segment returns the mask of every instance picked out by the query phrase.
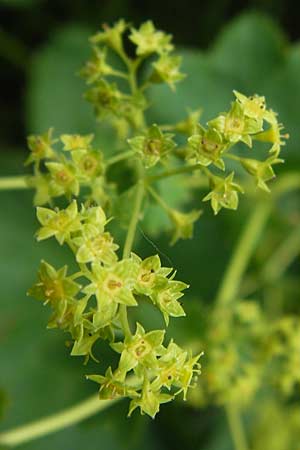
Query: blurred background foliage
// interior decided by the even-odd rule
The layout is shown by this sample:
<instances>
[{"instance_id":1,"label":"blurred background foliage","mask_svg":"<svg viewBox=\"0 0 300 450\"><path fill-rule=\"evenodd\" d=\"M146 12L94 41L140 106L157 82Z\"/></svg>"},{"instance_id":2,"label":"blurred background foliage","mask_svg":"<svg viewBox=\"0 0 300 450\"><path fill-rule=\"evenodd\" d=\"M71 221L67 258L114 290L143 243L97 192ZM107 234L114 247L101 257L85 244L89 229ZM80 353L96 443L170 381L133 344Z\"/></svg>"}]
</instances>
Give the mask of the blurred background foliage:
<instances>
[{"instance_id":1,"label":"blurred background foliage","mask_svg":"<svg viewBox=\"0 0 300 450\"><path fill-rule=\"evenodd\" d=\"M123 17L136 24L151 18L157 27L173 34L179 52L183 57L183 71L189 75L178 87L175 94L163 87L154 88L150 94L151 107L148 113L149 120L166 123L181 119L186 109L202 107L204 121L226 109L232 98L232 90L236 89L248 95L256 93L266 96L268 104L278 113L291 137L285 151L286 163L278 172L300 169L299 105L300 101L300 62L299 27L290 0L236 2L225 0L194 2L125 1L121 0L99 1L69 0L48 2L41 0L0 0L0 77L1 93L0 176L23 173L23 162L26 156L25 137L31 132L41 132L53 125L58 133L84 133L96 131L91 107L82 100L84 82L75 74L89 54L87 39L103 22L111 22ZM45 332L48 313L32 300L25 297L25 292L34 280L39 260L44 256L53 265L62 265L68 258L64 251L52 242L37 244L32 236L37 227L30 192L1 192L0 249L1 298L0 331L0 410L1 428L10 427L66 407L94 392L94 385L83 378L86 370L79 359L69 357L61 332ZM125 419L127 405L121 403L79 425L21 447L25 449L100 448L107 450L161 449L230 450L232 446L222 410L215 407L200 409L177 402L164 407L155 422L136 413L132 419ZM224 211L216 219L208 212L198 223L193 241L181 242L171 249L164 234L164 224L154 211L146 225L147 233L178 270L178 278L192 284L184 304L188 318L176 322L171 331L180 343L196 341L205 326L207 313L234 244L248 213L253 207L253 199L243 198L238 213ZM270 252L299 221L299 197L295 193L284 198L270 224L252 262L250 273L257 275ZM270 425L264 423L272 410L272 421L282 427L285 415L275 404L260 408L260 426L255 428L254 449L286 450L299 449L289 435L281 438L282 443L265 444ZM167 183L164 188L168 202L175 206L183 202L199 208L200 198L183 196L179 178ZM296 300L299 290L299 261L290 270L289 309L297 310ZM114 145L110 129L96 127L98 141L109 151ZM151 254L156 251L140 232L140 254ZM294 438L299 437L299 417L293 416ZM146 325L155 319L147 309L144 320ZM279 281L274 281L273 290L283 288Z\"/></svg>"}]
</instances>

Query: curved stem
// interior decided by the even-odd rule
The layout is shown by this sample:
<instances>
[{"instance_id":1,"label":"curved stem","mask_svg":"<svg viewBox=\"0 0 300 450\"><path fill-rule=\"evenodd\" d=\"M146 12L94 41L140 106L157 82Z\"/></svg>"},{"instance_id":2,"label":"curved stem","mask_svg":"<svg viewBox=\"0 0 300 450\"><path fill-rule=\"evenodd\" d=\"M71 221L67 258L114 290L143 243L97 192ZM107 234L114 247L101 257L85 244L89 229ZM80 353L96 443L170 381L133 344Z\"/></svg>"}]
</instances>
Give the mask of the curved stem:
<instances>
[{"instance_id":1,"label":"curved stem","mask_svg":"<svg viewBox=\"0 0 300 450\"><path fill-rule=\"evenodd\" d=\"M160 174L147 177L147 181L149 182L158 181L158 180L177 175L185 173L194 172L192 171L203 169L203 166L199 164L195 164L195 165L186 166L174 169L173 169L163 172Z\"/></svg>"},{"instance_id":2,"label":"curved stem","mask_svg":"<svg viewBox=\"0 0 300 450\"><path fill-rule=\"evenodd\" d=\"M31 422L23 426L17 427L2 433L0 433L0 444L10 447L14 447L37 438L41 437L50 433L58 431L68 426L73 425L105 409L112 404L116 400L99 400L99 395L94 395L86 400L70 408L65 409L61 412L54 414L37 421Z\"/></svg>"},{"instance_id":3,"label":"curved stem","mask_svg":"<svg viewBox=\"0 0 300 450\"><path fill-rule=\"evenodd\" d=\"M239 239L223 278L216 297L216 304L224 306L234 300L239 288L241 280L250 259L269 216L271 212L272 206L270 203L260 201L251 214Z\"/></svg>"},{"instance_id":4,"label":"curved stem","mask_svg":"<svg viewBox=\"0 0 300 450\"><path fill-rule=\"evenodd\" d=\"M244 433L243 426L239 412L235 405L229 404L225 405L225 410L232 438L234 445L235 450L248 450L248 447Z\"/></svg>"},{"instance_id":5,"label":"curved stem","mask_svg":"<svg viewBox=\"0 0 300 450\"><path fill-rule=\"evenodd\" d=\"M269 284L279 279L288 268L290 265L300 253L300 229L299 224L287 237L272 254L264 266L262 274L262 279Z\"/></svg>"},{"instance_id":6,"label":"curved stem","mask_svg":"<svg viewBox=\"0 0 300 450\"><path fill-rule=\"evenodd\" d=\"M21 176L1 177L0 178L0 190L13 190L26 189L30 189L30 187L27 182L27 177L23 175L19 175Z\"/></svg>"},{"instance_id":7,"label":"curved stem","mask_svg":"<svg viewBox=\"0 0 300 450\"><path fill-rule=\"evenodd\" d=\"M251 214L239 239L223 278L216 297L216 308L227 306L234 300L238 292L242 278L260 236L271 212L272 206L271 202L260 201ZM232 438L236 450L248 450L248 447L238 406L230 403L225 405L225 409Z\"/></svg>"},{"instance_id":8,"label":"curved stem","mask_svg":"<svg viewBox=\"0 0 300 450\"><path fill-rule=\"evenodd\" d=\"M106 161L106 165L109 166L110 166L114 164L127 159L134 155L136 153L132 150L129 150L125 152L121 152L121 153L114 156L113 156Z\"/></svg>"}]
</instances>

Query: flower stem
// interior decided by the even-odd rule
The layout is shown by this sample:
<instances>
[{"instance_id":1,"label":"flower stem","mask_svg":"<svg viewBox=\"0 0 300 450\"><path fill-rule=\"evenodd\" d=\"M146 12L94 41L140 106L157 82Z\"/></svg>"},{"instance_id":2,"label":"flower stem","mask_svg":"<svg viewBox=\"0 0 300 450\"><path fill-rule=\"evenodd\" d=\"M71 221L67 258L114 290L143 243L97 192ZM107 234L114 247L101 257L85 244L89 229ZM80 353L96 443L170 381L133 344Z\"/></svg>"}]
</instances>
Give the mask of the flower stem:
<instances>
[{"instance_id":1,"label":"flower stem","mask_svg":"<svg viewBox=\"0 0 300 450\"><path fill-rule=\"evenodd\" d=\"M128 150L130 151L122 152L114 156L107 160L106 165L109 166L113 165L114 164L127 159L134 155L134 151L132 150Z\"/></svg>"},{"instance_id":2,"label":"flower stem","mask_svg":"<svg viewBox=\"0 0 300 450\"><path fill-rule=\"evenodd\" d=\"M162 179L176 175L192 172L197 170L204 169L202 168L204 167L199 164L195 164L195 165L186 166L174 169L169 170L153 176L149 176L147 179L148 182L158 181L158 180Z\"/></svg>"},{"instance_id":3,"label":"flower stem","mask_svg":"<svg viewBox=\"0 0 300 450\"><path fill-rule=\"evenodd\" d=\"M27 182L27 177L22 175L21 176L1 177L0 178L0 190L14 190L25 189L29 189L30 187Z\"/></svg>"},{"instance_id":4,"label":"flower stem","mask_svg":"<svg viewBox=\"0 0 300 450\"><path fill-rule=\"evenodd\" d=\"M123 258L128 258L130 255L135 237L136 229L139 219L145 189L144 184L142 180L140 180L137 185L137 189L136 194L131 220L129 225L127 234L124 246L123 254Z\"/></svg>"},{"instance_id":5,"label":"flower stem","mask_svg":"<svg viewBox=\"0 0 300 450\"><path fill-rule=\"evenodd\" d=\"M258 240L261 234L271 212L272 206L271 202L259 201L259 202L251 214L239 239L223 278L216 297L216 301L217 305L227 306L235 297L239 289L241 280L254 250L255 250Z\"/></svg>"},{"instance_id":6,"label":"flower stem","mask_svg":"<svg viewBox=\"0 0 300 450\"><path fill-rule=\"evenodd\" d=\"M0 445L11 447L14 447L37 438L41 437L53 432L56 432L69 426L77 423L105 409L112 404L116 400L99 400L99 395L94 395L86 400L70 408L68 408L58 413L48 416L44 418L10 430L0 433Z\"/></svg>"},{"instance_id":7,"label":"flower stem","mask_svg":"<svg viewBox=\"0 0 300 450\"><path fill-rule=\"evenodd\" d=\"M235 405L229 403L225 406L225 410L232 438L234 445L235 450L248 450L248 446L246 440L240 415L238 409Z\"/></svg>"},{"instance_id":8,"label":"flower stem","mask_svg":"<svg viewBox=\"0 0 300 450\"><path fill-rule=\"evenodd\" d=\"M298 224L296 227L279 246L272 254L269 259L265 264L262 274L263 281L264 281L270 284L279 279L298 255L299 255L300 251L300 228Z\"/></svg>"}]
</instances>

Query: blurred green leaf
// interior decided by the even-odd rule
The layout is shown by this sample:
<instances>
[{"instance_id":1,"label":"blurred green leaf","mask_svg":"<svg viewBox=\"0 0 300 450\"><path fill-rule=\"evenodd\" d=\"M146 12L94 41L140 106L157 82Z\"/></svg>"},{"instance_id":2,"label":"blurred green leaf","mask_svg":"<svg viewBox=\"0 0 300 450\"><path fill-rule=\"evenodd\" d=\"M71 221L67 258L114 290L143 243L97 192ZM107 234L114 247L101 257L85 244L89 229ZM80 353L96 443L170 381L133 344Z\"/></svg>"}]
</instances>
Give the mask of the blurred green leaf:
<instances>
[{"instance_id":1,"label":"blurred green leaf","mask_svg":"<svg viewBox=\"0 0 300 450\"><path fill-rule=\"evenodd\" d=\"M93 129L94 121L91 108L82 100L85 84L76 74L89 54L88 39L91 31L77 26L71 26L55 33L46 46L38 51L34 58L30 71L28 94L28 127L31 132L42 132L50 127L54 127L57 133L88 133Z\"/></svg>"}]
</instances>

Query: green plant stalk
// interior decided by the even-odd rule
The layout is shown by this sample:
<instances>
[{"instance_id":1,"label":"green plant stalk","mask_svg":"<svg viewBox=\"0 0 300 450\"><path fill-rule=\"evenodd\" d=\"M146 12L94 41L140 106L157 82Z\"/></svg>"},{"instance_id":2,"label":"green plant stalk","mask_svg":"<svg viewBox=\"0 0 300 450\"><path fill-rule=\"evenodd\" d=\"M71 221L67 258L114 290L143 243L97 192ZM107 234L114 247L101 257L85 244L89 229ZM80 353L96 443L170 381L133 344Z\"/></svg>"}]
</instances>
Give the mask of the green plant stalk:
<instances>
[{"instance_id":1,"label":"green plant stalk","mask_svg":"<svg viewBox=\"0 0 300 450\"><path fill-rule=\"evenodd\" d=\"M272 210L272 204L266 202L261 200L250 215L239 239L223 278L216 297L216 308L227 306L234 301L239 290L242 278L261 234ZM225 411L227 418L233 442L236 450L248 450L248 447L239 410L237 408L235 404L225 404Z\"/></svg>"},{"instance_id":2,"label":"green plant stalk","mask_svg":"<svg viewBox=\"0 0 300 450\"><path fill-rule=\"evenodd\" d=\"M122 152L121 153L111 157L111 158L107 160L106 165L109 166L110 166L119 162L127 159L134 155L136 153L132 150L128 150L130 151Z\"/></svg>"},{"instance_id":3,"label":"green plant stalk","mask_svg":"<svg viewBox=\"0 0 300 450\"><path fill-rule=\"evenodd\" d=\"M1 177L0 180L0 191L3 190L15 190L26 189L30 189L30 187L27 182L27 177L22 175L21 176Z\"/></svg>"},{"instance_id":4,"label":"green plant stalk","mask_svg":"<svg viewBox=\"0 0 300 450\"><path fill-rule=\"evenodd\" d=\"M143 200L145 188L143 181L141 179L138 183L136 195L131 220L128 229L123 251L123 258L129 258L133 245L136 232L137 225L139 220L140 213ZM119 317L126 337L131 336L131 332L127 314L127 305L120 305Z\"/></svg>"},{"instance_id":5,"label":"green plant stalk","mask_svg":"<svg viewBox=\"0 0 300 450\"><path fill-rule=\"evenodd\" d=\"M150 176L146 179L148 182L152 182L171 177L175 175L179 175L185 173L189 173L194 171L204 169L202 168L204 167L199 164L195 164L195 165L186 166L168 170L169 171L162 172L161 174ZM207 185L207 181L206 184L204 185Z\"/></svg>"},{"instance_id":6,"label":"green plant stalk","mask_svg":"<svg viewBox=\"0 0 300 450\"><path fill-rule=\"evenodd\" d=\"M128 258L130 255L135 237L136 229L139 219L145 189L144 184L142 180L138 181L136 196L131 219L128 230L124 246L123 253L123 258Z\"/></svg>"},{"instance_id":7,"label":"green plant stalk","mask_svg":"<svg viewBox=\"0 0 300 450\"><path fill-rule=\"evenodd\" d=\"M259 201L259 202L251 214L239 239L223 278L216 297L216 302L217 306L225 306L235 299L239 289L242 278L253 252L255 249L259 238L268 219L272 209L272 205L271 202Z\"/></svg>"},{"instance_id":8,"label":"green plant stalk","mask_svg":"<svg viewBox=\"0 0 300 450\"><path fill-rule=\"evenodd\" d=\"M236 405L231 404L227 404L225 407L226 414L234 446L236 450L248 450L248 446L246 440L243 428L243 425L241 421L241 417L237 408Z\"/></svg>"},{"instance_id":9,"label":"green plant stalk","mask_svg":"<svg viewBox=\"0 0 300 450\"><path fill-rule=\"evenodd\" d=\"M99 400L99 395L95 395L82 402L70 408L68 408L58 413L50 415L40 420L31 422L23 426L17 427L2 433L0 433L0 445L11 447L15 447L19 445L60 430L77 423L105 409L109 406L113 404L116 400Z\"/></svg>"},{"instance_id":10,"label":"green plant stalk","mask_svg":"<svg viewBox=\"0 0 300 450\"><path fill-rule=\"evenodd\" d=\"M263 280L268 283L271 283L282 276L289 266L300 253L300 228L298 224L296 227L279 246L276 250L271 256L265 265L262 275Z\"/></svg>"}]
</instances>

